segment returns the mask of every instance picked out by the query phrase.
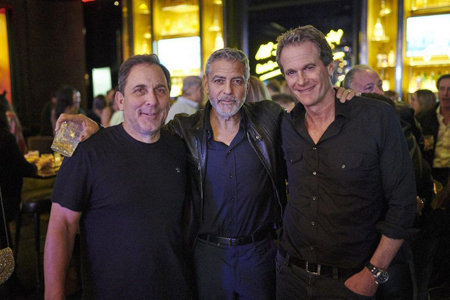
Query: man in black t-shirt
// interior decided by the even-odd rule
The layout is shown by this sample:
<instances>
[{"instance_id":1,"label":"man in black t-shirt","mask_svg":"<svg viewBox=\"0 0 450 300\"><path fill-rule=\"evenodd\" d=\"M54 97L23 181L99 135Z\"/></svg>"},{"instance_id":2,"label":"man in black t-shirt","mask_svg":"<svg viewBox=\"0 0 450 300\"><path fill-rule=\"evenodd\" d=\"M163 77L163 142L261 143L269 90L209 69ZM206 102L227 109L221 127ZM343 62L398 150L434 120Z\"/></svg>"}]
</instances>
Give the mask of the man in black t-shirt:
<instances>
[{"instance_id":1,"label":"man in black t-shirt","mask_svg":"<svg viewBox=\"0 0 450 300\"><path fill-rule=\"evenodd\" d=\"M90 299L190 299L183 255L183 229L182 225L186 183L186 155L182 141L160 130L169 110L170 75L166 68L161 65L156 55L140 55L132 57L122 64L119 74L119 91L116 95L116 100L124 114L123 124L105 129L84 143L80 144L72 157L65 159L57 177L52 197L53 202L45 249L45 299L62 299L64 295L64 284L77 230L80 228L82 246L83 298Z\"/></svg>"}]
</instances>

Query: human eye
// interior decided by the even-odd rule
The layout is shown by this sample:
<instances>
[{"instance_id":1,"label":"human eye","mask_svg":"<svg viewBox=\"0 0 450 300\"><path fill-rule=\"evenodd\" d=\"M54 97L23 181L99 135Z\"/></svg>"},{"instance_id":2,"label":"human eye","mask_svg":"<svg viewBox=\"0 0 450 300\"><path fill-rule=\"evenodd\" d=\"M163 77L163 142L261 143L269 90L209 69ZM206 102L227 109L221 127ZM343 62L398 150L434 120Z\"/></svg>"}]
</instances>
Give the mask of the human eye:
<instances>
[{"instance_id":1,"label":"human eye","mask_svg":"<svg viewBox=\"0 0 450 300\"><path fill-rule=\"evenodd\" d=\"M156 89L156 93L159 95L166 95L167 93L167 91L165 87L160 87Z\"/></svg>"},{"instance_id":2,"label":"human eye","mask_svg":"<svg viewBox=\"0 0 450 300\"><path fill-rule=\"evenodd\" d=\"M243 84L244 81L242 79L238 78L239 79L235 79L234 78L233 83L239 85Z\"/></svg>"},{"instance_id":3,"label":"human eye","mask_svg":"<svg viewBox=\"0 0 450 300\"><path fill-rule=\"evenodd\" d=\"M365 92L370 93L373 91L373 86L368 86L370 87L366 87L364 90Z\"/></svg>"},{"instance_id":4,"label":"human eye","mask_svg":"<svg viewBox=\"0 0 450 300\"><path fill-rule=\"evenodd\" d=\"M295 74L296 72L293 70L288 70L284 73L288 76L291 76Z\"/></svg>"},{"instance_id":5,"label":"human eye","mask_svg":"<svg viewBox=\"0 0 450 300\"><path fill-rule=\"evenodd\" d=\"M314 69L314 65L307 65L305 69L305 70L310 71Z\"/></svg>"},{"instance_id":6,"label":"human eye","mask_svg":"<svg viewBox=\"0 0 450 300\"><path fill-rule=\"evenodd\" d=\"M133 93L139 95L143 95L145 93L145 89L142 87L136 87L133 91Z\"/></svg>"}]
</instances>

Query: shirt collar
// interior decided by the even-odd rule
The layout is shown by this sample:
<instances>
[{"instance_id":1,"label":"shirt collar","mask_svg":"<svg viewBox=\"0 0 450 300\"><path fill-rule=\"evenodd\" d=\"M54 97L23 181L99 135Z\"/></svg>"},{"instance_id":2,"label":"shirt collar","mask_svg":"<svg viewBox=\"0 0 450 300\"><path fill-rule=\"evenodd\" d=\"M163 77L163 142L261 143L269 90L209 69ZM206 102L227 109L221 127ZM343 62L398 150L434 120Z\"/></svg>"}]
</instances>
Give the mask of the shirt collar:
<instances>
[{"instance_id":1,"label":"shirt collar","mask_svg":"<svg viewBox=\"0 0 450 300\"><path fill-rule=\"evenodd\" d=\"M240 109L241 117L241 118L239 126L240 127L239 130L245 130L247 122L247 117L245 113L243 113L243 108ZM210 139L212 138L212 127L210 122L210 118L209 117L205 119L205 126L207 134L207 138ZM210 112L211 114L211 111Z\"/></svg>"},{"instance_id":2,"label":"shirt collar","mask_svg":"<svg viewBox=\"0 0 450 300\"><path fill-rule=\"evenodd\" d=\"M338 98L335 97L335 117L340 116L342 116L347 119L350 119L350 109L349 105L346 105L346 103L341 103ZM293 110L291 112L293 120L294 119L300 118L304 118L306 111L304 107L300 102L299 104L295 106Z\"/></svg>"}]
</instances>

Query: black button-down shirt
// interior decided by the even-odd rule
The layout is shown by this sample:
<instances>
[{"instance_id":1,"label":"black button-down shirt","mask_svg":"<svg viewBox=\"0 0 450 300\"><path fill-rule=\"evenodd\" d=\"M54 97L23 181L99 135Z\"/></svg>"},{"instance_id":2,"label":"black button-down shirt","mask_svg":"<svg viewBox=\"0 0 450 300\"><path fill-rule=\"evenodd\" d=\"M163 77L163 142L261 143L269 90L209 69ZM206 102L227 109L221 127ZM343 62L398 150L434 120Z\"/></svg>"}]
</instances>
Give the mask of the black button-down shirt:
<instances>
[{"instance_id":1,"label":"black button-down shirt","mask_svg":"<svg viewBox=\"0 0 450 300\"><path fill-rule=\"evenodd\" d=\"M305 126L305 109L300 104L291 114L286 116L282 125L282 145L287 163L290 198L284 216L284 230L281 240L282 247L293 256L313 262L334 266L352 268L361 267L369 260L378 244L380 235L379 231L388 237L400 239L407 236L415 215L416 193L413 167L401 127L393 109L384 103L375 100L356 98L343 104L336 100L335 119L329 126L316 145L312 140Z\"/></svg>"},{"instance_id":2,"label":"black button-down shirt","mask_svg":"<svg viewBox=\"0 0 450 300\"><path fill-rule=\"evenodd\" d=\"M247 138L244 119L242 118L239 131L229 146L221 142L214 141L210 123L206 124L208 131L207 153L205 187L204 222L200 229L200 233L228 237L248 236L258 231L267 229L274 221L276 209L272 200L273 192L270 178L261 161L255 152Z\"/></svg>"}]
</instances>

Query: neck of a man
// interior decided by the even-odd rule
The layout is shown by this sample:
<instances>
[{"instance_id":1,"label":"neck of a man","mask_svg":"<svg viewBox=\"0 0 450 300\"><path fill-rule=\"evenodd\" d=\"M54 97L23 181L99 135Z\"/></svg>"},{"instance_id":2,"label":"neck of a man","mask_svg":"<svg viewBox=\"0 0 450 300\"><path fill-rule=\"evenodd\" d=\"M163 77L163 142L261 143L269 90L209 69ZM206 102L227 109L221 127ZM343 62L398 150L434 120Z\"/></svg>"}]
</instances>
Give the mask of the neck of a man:
<instances>
[{"instance_id":1,"label":"neck of a man","mask_svg":"<svg viewBox=\"0 0 450 300\"><path fill-rule=\"evenodd\" d=\"M235 115L228 117L224 117L218 114L214 107L212 107L210 115L210 122L213 132L213 137L215 141L221 142L227 144L225 145L230 145L239 130L241 115L239 111Z\"/></svg>"},{"instance_id":2,"label":"neck of a man","mask_svg":"<svg viewBox=\"0 0 450 300\"><path fill-rule=\"evenodd\" d=\"M141 133L135 131L131 126L129 126L127 122L123 122L123 127L126 132L134 139L143 143L149 144L157 142L160 138L160 131L158 128L158 130L148 134L139 134Z\"/></svg>"},{"instance_id":3,"label":"neck of a man","mask_svg":"<svg viewBox=\"0 0 450 300\"><path fill-rule=\"evenodd\" d=\"M305 125L308 131L308 132L315 144L317 144L323 134L330 124L334 121L335 117L335 107L334 90L331 89L329 93L327 93L322 101L316 105L306 106L305 107L306 112L305 117Z\"/></svg>"},{"instance_id":4,"label":"neck of a man","mask_svg":"<svg viewBox=\"0 0 450 300\"><path fill-rule=\"evenodd\" d=\"M450 121L450 107L446 107L440 106L440 113L444 118L444 123L447 125Z\"/></svg>"}]
</instances>

